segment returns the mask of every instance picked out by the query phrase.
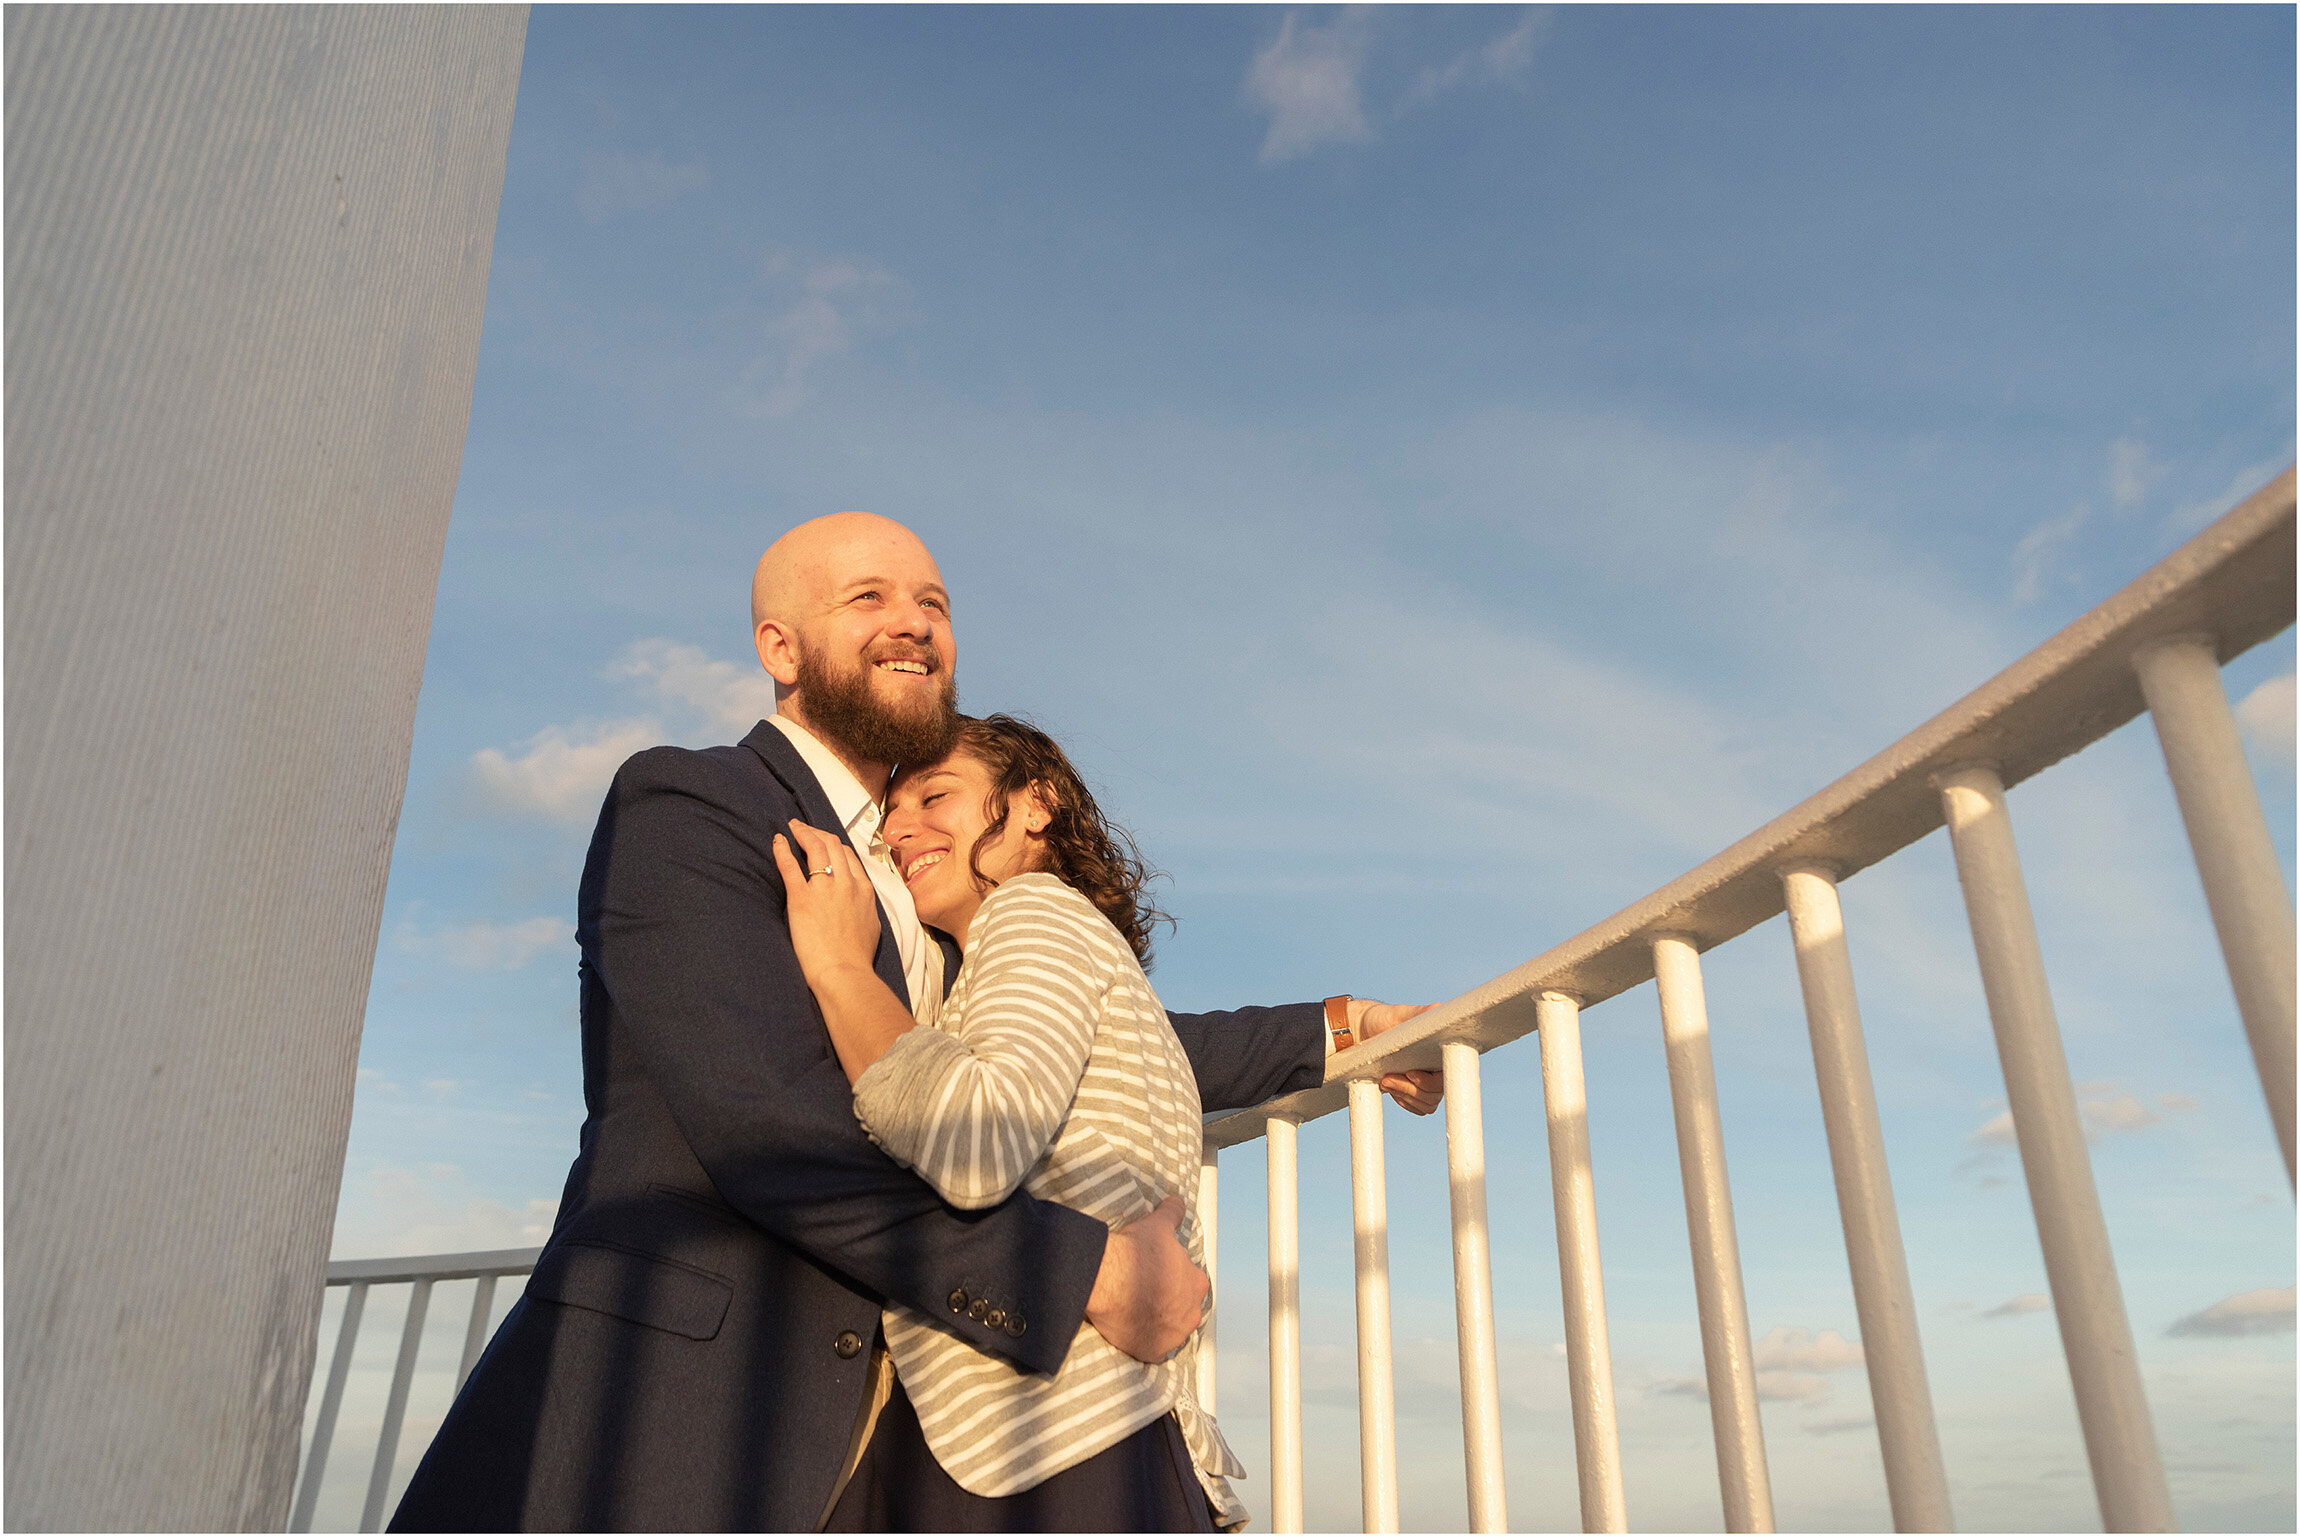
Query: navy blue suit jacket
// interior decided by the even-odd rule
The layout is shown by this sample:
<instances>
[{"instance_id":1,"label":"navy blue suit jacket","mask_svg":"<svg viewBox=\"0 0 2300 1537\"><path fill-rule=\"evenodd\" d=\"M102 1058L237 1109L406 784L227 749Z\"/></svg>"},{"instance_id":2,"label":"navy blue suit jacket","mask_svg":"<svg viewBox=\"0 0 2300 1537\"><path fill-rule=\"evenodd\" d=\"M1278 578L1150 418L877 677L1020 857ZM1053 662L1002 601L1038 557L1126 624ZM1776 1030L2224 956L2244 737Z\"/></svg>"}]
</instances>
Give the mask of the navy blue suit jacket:
<instances>
[{"instance_id":1,"label":"navy blue suit jacket","mask_svg":"<svg viewBox=\"0 0 2300 1537\"><path fill-rule=\"evenodd\" d=\"M392 1530L807 1530L821 1517L856 1420L880 1310L889 1298L937 1314L973 1343L1039 1373L1057 1368L1082 1317L1108 1234L1102 1222L1020 1193L988 1212L958 1213L869 1142L791 945L772 839L793 817L834 832L840 825L815 778L780 731L764 721L736 748L648 750L626 762L605 798L577 903L586 1119L554 1229L529 1283L455 1402L394 1515ZM1320 1081L1324 1052L1318 1004L1173 1018L1210 1110L1245 1105ZM945 1304L957 1290L1026 1321L1021 1334L990 1329ZM904 996L903 970L884 915L876 972Z\"/></svg>"}]
</instances>

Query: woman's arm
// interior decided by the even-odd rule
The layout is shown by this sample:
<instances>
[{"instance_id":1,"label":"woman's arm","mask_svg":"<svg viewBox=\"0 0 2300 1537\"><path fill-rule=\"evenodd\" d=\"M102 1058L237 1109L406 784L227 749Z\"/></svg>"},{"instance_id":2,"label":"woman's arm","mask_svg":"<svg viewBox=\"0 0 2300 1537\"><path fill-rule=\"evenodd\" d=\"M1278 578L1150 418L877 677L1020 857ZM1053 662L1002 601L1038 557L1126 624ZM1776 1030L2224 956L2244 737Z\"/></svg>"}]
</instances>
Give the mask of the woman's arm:
<instances>
[{"instance_id":1,"label":"woman's arm","mask_svg":"<svg viewBox=\"0 0 2300 1537\"><path fill-rule=\"evenodd\" d=\"M1090 925L1108 926L1079 896L1046 877L1015 877L986 900L971 929L965 1011L956 1026L903 1035L856 1084L856 1110L865 1127L890 1155L910 1165L952 1205L969 1210L995 1206L1017 1189L1059 1134L1085 1070L1109 984L1108 963L1093 946Z\"/></svg>"},{"instance_id":2,"label":"woman's arm","mask_svg":"<svg viewBox=\"0 0 2300 1537\"><path fill-rule=\"evenodd\" d=\"M900 1036L917 1025L910 1012L872 968L880 927L875 889L852 849L843 842L794 819L789 826L807 863L801 868L788 841L778 833L772 849L784 881L792 940L805 978L819 1005L840 1064L851 1086Z\"/></svg>"}]
</instances>

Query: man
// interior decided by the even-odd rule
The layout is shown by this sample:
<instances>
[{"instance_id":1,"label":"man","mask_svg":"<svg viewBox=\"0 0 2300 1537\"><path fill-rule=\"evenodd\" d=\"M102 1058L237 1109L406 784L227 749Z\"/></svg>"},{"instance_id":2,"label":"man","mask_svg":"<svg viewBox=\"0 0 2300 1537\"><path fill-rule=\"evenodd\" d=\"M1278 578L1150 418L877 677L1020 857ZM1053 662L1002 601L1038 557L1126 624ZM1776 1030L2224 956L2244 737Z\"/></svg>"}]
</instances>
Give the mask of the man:
<instances>
[{"instance_id":1,"label":"man","mask_svg":"<svg viewBox=\"0 0 2300 1537\"><path fill-rule=\"evenodd\" d=\"M753 578L753 615L760 660L776 681L777 713L733 748L648 750L625 763L606 797L577 902L586 1118L554 1230L531 1279L451 1409L393 1518L393 1530L815 1530L867 1448L884 1381L873 1344L886 1299L933 1311L971 1342L1033 1372L1056 1370L1082 1318L1138 1359L1163 1359L1198 1325L1207 1284L1173 1236L1180 1202L1123 1230L1020 1193L990 1212L957 1213L867 1140L792 950L771 840L794 818L841 834L862 856L882 899L877 972L930 1021L958 956L920 927L898 876L870 851L892 766L941 756L955 727L955 645L940 571L914 534L891 520L850 512L800 525L770 547ZM1333 1042L1320 1004L1173 1018L1211 1111L1318 1083ZM1348 1001L1349 1026L1370 1036L1419 1010ZM1394 1097L1424 1114L1437 1102L1433 1074L1384 1079Z\"/></svg>"}]
</instances>

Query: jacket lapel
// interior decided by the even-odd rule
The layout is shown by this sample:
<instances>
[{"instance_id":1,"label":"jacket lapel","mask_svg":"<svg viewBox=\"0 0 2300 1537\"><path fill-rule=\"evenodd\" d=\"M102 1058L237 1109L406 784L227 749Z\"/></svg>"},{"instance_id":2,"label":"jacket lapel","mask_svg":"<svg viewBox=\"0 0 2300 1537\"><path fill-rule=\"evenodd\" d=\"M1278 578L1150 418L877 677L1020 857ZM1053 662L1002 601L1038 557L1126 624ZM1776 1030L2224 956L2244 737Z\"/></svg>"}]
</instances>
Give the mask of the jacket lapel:
<instances>
[{"instance_id":1,"label":"jacket lapel","mask_svg":"<svg viewBox=\"0 0 2300 1537\"><path fill-rule=\"evenodd\" d=\"M853 845L818 780L788 738L768 720L761 720L742 742L790 792L800 809L800 819L820 830L830 831L852 850ZM900 953L893 936L891 920L882 901L878 902L880 933L873 969L908 1007L912 1006ZM857 858L868 858L867 852L857 849ZM955 975L955 963L945 975ZM782 827L771 831L786 832Z\"/></svg>"}]
</instances>

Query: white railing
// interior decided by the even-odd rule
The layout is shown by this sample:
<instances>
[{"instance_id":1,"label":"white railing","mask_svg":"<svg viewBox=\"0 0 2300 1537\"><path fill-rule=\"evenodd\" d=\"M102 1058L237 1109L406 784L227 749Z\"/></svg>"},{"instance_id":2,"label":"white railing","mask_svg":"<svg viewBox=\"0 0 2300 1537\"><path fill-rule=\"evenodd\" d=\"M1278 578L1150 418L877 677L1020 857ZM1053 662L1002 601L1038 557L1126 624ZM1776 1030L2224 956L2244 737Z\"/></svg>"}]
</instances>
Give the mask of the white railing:
<instances>
[{"instance_id":1,"label":"white railing","mask_svg":"<svg viewBox=\"0 0 2300 1537\"><path fill-rule=\"evenodd\" d=\"M1903 1532L1952 1530L1952 1510L1862 1031L1837 884L1947 824L2103 1520L2108 1531L2172 1530L2173 1514L2006 809L2004 791L2148 711L2154 720L2288 1172L2294 1163L2294 914L2217 668L2292 624L2294 613L2294 481L2290 471L1989 683L1821 792L1658 891L1511 972L1331 1061L1325 1085L1209 1120L1200 1187L1207 1254L1214 1261L1220 1149L1267 1140L1272 1515L1277 1532L1304 1529L1297 1127L1346 1106L1350 1118L1363 1525L1368 1532L1399 1528L1380 1074L1409 1066L1443 1071L1469 1527L1506 1531L1478 1056L1532 1032L1538 1035L1583 1530L1628 1529L1590 1160L1579 1014L1652 978L1657 981L1725 1523L1732 1532L1772 1530L1772 1498L1708 1035L1699 955L1786 911L1792 933L1894 1526ZM457 1386L478 1358L497 1276L526 1274L536 1250L333 1264L328 1285L350 1287L292 1526L308 1531L368 1286L413 1285L360 1529L379 1529L432 1283L479 1277ZM1201 1401L1214 1407L1214 1350L1201 1352Z\"/></svg>"},{"instance_id":2,"label":"white railing","mask_svg":"<svg viewBox=\"0 0 2300 1537\"><path fill-rule=\"evenodd\" d=\"M1333 1061L1326 1085L1209 1121L1206 1154L1266 1137L1269 1167L1271 1456L1275 1529L1303 1529L1296 1134L1300 1124L1348 1105L1356 1234L1364 1529L1397 1530L1379 1074L1415 1066L1445 1073L1469 1527L1504 1531L1485 1219L1477 1055L1538 1032L1583 1530L1627 1530L1588 1149L1579 1013L1650 979L1657 980L1725 1522L1731 1532L1772 1530L1772 1504L1698 957L1785 910L1792 932L1894 1523L1899 1531L1951 1530L1950 1501L1857 1006L1836 884L1947 824L2104 1524L2109 1531L2172 1530L2174 1518L2011 830L2004 790L2151 711L2291 1179L2294 1136L2294 914L2217 668L2294 621L2294 476L2289 472L1988 684L1824 790L1657 892L1532 961Z\"/></svg>"},{"instance_id":3,"label":"white railing","mask_svg":"<svg viewBox=\"0 0 2300 1537\"><path fill-rule=\"evenodd\" d=\"M370 1288L379 1285L409 1284L411 1291L358 1531L381 1531L432 1289L438 1282L471 1279L477 1283L454 1385L459 1391L486 1345L498 1278L530 1274L541 1250L532 1248L429 1256L330 1262L326 1286L348 1288L335 1346L290 1518L289 1531L310 1532Z\"/></svg>"}]
</instances>

